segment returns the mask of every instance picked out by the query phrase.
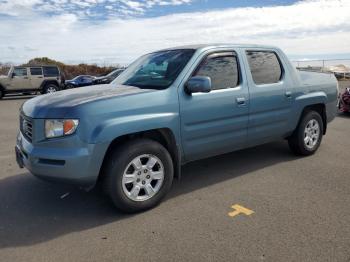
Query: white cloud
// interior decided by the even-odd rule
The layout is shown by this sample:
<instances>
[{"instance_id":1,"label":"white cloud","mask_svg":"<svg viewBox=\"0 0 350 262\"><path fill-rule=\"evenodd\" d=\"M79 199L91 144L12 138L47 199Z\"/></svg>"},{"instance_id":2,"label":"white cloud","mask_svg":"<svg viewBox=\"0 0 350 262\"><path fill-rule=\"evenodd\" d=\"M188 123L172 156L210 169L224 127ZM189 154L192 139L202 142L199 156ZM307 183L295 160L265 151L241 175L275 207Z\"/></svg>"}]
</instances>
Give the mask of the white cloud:
<instances>
[{"instance_id":1,"label":"white cloud","mask_svg":"<svg viewBox=\"0 0 350 262\"><path fill-rule=\"evenodd\" d=\"M11 16L27 15L35 13L45 14L46 13L61 14L65 12L69 12L79 16L81 18L85 18L93 16L101 16L106 15L105 12L101 11L101 7L109 7L104 9L106 10L108 15L112 15L116 17L122 17L140 15L144 14L148 10L158 6L174 6L188 4L197 0L0 0L0 14Z\"/></svg>"},{"instance_id":2,"label":"white cloud","mask_svg":"<svg viewBox=\"0 0 350 262\"><path fill-rule=\"evenodd\" d=\"M290 54L350 53L350 2L346 0L307 0L288 6L279 6L259 8L240 8L193 13L177 14L153 18L132 18L128 19L112 18L106 21L94 22L79 19L79 14L68 14L50 17L44 16L4 19L0 20L0 61L24 61L36 56L48 56L59 60L70 61L129 63L133 59L145 52L167 47L187 44L215 42L273 44L281 47ZM161 4L162 0L147 0L151 2ZM172 0L173 3L188 2L185 0ZM92 2L100 0L88 0ZM113 0L107 1L112 4Z\"/></svg>"}]
</instances>

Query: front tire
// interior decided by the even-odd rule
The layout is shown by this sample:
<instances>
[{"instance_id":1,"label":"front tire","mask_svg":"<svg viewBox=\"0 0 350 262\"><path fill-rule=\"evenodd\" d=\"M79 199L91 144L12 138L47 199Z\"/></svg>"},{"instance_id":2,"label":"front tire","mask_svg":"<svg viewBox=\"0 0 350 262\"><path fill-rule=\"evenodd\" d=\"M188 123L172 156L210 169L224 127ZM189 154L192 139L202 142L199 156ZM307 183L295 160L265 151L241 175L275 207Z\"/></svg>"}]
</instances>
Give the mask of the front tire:
<instances>
[{"instance_id":1,"label":"front tire","mask_svg":"<svg viewBox=\"0 0 350 262\"><path fill-rule=\"evenodd\" d=\"M171 188L174 172L172 159L168 151L160 144L154 141L146 139L138 139L126 143L115 150L111 153L104 169L104 187L107 193L110 197L117 208L125 212L130 213L146 210L158 205Z\"/></svg>"},{"instance_id":2,"label":"front tire","mask_svg":"<svg viewBox=\"0 0 350 262\"><path fill-rule=\"evenodd\" d=\"M53 84L49 84L45 86L44 89L44 94L53 93L57 92L58 90L59 92L59 89L57 85Z\"/></svg>"},{"instance_id":3,"label":"front tire","mask_svg":"<svg viewBox=\"0 0 350 262\"><path fill-rule=\"evenodd\" d=\"M319 113L315 111L310 111L305 113L299 123L297 128L294 132L292 136L288 140L289 146L292 152L298 155L302 155L306 156L314 154L320 146L322 140L324 127L323 126L323 122L321 117Z\"/></svg>"}]
</instances>

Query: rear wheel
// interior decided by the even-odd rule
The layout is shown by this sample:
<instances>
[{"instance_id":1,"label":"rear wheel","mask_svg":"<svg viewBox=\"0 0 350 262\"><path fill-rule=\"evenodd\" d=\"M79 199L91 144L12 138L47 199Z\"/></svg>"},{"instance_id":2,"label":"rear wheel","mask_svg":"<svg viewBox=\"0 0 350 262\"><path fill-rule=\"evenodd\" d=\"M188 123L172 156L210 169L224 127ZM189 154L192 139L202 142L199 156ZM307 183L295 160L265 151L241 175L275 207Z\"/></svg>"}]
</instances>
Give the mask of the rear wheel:
<instances>
[{"instance_id":1,"label":"rear wheel","mask_svg":"<svg viewBox=\"0 0 350 262\"><path fill-rule=\"evenodd\" d=\"M159 204L170 189L173 179L173 165L171 157L168 151L160 144L154 141L145 139L140 139L128 142L113 152L106 164L105 169L105 189L117 208L125 212L136 212L149 209Z\"/></svg>"},{"instance_id":2,"label":"rear wheel","mask_svg":"<svg viewBox=\"0 0 350 262\"><path fill-rule=\"evenodd\" d=\"M2 88L0 88L0 99L2 99L4 95L4 92Z\"/></svg>"},{"instance_id":3,"label":"rear wheel","mask_svg":"<svg viewBox=\"0 0 350 262\"><path fill-rule=\"evenodd\" d=\"M58 90L59 92L58 86L54 84L49 84L45 86L44 89L44 94L53 93L57 92Z\"/></svg>"},{"instance_id":4,"label":"rear wheel","mask_svg":"<svg viewBox=\"0 0 350 262\"><path fill-rule=\"evenodd\" d=\"M323 132L323 122L321 117L319 113L315 111L310 111L305 113L300 122L297 128L292 135L288 140L289 145L291 149L295 154L300 155L310 155L315 153L320 145L322 140Z\"/></svg>"}]
</instances>

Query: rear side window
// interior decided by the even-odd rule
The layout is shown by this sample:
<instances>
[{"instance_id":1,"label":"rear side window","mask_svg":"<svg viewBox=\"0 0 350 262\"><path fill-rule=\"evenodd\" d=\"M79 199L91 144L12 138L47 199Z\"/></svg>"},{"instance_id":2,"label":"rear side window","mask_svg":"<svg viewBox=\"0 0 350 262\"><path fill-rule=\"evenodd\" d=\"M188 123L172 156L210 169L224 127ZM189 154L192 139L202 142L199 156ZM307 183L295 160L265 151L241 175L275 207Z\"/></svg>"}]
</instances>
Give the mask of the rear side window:
<instances>
[{"instance_id":1,"label":"rear side window","mask_svg":"<svg viewBox=\"0 0 350 262\"><path fill-rule=\"evenodd\" d=\"M14 68L13 74L15 75L13 76L27 76L27 68Z\"/></svg>"},{"instance_id":2,"label":"rear side window","mask_svg":"<svg viewBox=\"0 0 350 262\"><path fill-rule=\"evenodd\" d=\"M211 78L212 86L212 90L231 88L238 86L239 82L239 75L238 64L237 59L235 55L231 53L225 54L214 54L209 56L204 60L196 71L194 75L197 76L207 76Z\"/></svg>"},{"instance_id":3,"label":"rear side window","mask_svg":"<svg viewBox=\"0 0 350 262\"><path fill-rule=\"evenodd\" d=\"M248 51L246 52L251 72L254 82L258 85L265 84L269 84L276 83L280 81L282 77L282 69L276 53L267 51Z\"/></svg>"},{"instance_id":4,"label":"rear side window","mask_svg":"<svg viewBox=\"0 0 350 262\"><path fill-rule=\"evenodd\" d=\"M57 67L43 67L43 72L45 77L55 77L59 76L59 71Z\"/></svg>"},{"instance_id":5,"label":"rear side window","mask_svg":"<svg viewBox=\"0 0 350 262\"><path fill-rule=\"evenodd\" d=\"M31 75L42 75L43 74L42 69L43 68L30 68Z\"/></svg>"}]
</instances>

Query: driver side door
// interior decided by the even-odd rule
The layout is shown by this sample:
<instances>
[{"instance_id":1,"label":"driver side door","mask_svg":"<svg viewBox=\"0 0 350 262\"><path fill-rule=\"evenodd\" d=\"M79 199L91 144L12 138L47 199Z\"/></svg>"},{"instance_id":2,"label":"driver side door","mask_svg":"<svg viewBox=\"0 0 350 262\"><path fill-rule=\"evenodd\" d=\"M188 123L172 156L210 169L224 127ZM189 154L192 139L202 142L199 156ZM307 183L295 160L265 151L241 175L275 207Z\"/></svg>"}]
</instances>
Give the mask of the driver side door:
<instances>
[{"instance_id":1,"label":"driver side door","mask_svg":"<svg viewBox=\"0 0 350 262\"><path fill-rule=\"evenodd\" d=\"M16 67L13 72L11 81L10 82L10 86L12 90L20 90L31 89L31 84L30 80L28 76L28 68L22 67Z\"/></svg>"}]
</instances>

